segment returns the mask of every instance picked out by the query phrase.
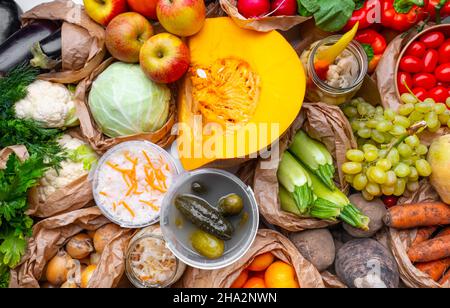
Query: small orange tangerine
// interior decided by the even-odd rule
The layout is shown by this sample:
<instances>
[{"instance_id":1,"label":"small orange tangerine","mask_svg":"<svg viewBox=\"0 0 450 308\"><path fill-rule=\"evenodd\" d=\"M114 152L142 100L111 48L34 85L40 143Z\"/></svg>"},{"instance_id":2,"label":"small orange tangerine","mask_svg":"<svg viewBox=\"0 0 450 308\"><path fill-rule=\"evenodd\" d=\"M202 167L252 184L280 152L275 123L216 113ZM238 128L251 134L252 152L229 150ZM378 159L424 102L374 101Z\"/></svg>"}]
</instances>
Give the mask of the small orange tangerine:
<instances>
[{"instance_id":1,"label":"small orange tangerine","mask_svg":"<svg viewBox=\"0 0 450 308\"><path fill-rule=\"evenodd\" d=\"M300 287L297 281L294 267L282 261L276 261L270 265L267 269L265 273L265 283L268 288L298 288Z\"/></svg>"},{"instance_id":2,"label":"small orange tangerine","mask_svg":"<svg viewBox=\"0 0 450 308\"><path fill-rule=\"evenodd\" d=\"M266 288L266 286L264 280L264 279L256 277L252 277L244 284L243 288Z\"/></svg>"},{"instance_id":3,"label":"small orange tangerine","mask_svg":"<svg viewBox=\"0 0 450 308\"><path fill-rule=\"evenodd\" d=\"M253 271L262 271L269 267L273 262L274 260L274 256L272 253L268 252L263 254L262 254L255 257L251 264L247 267L248 270Z\"/></svg>"},{"instance_id":4,"label":"small orange tangerine","mask_svg":"<svg viewBox=\"0 0 450 308\"><path fill-rule=\"evenodd\" d=\"M247 281L248 279L248 272L247 270L243 270L241 273L233 283L231 286L231 288L242 288Z\"/></svg>"}]
</instances>

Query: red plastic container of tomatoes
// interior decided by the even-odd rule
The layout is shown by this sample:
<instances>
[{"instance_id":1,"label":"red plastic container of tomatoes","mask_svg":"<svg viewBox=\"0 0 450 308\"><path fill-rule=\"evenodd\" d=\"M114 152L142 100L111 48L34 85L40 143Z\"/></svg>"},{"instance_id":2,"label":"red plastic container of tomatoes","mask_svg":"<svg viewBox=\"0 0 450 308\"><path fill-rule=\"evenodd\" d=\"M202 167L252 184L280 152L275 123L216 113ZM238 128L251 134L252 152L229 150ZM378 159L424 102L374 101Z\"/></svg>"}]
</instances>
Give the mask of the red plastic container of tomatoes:
<instances>
[{"instance_id":1,"label":"red plastic container of tomatoes","mask_svg":"<svg viewBox=\"0 0 450 308\"><path fill-rule=\"evenodd\" d=\"M445 63L450 57L450 24L442 24L428 28L415 36L404 46L396 65L395 72L395 86L397 95L399 100L401 95L399 87L405 92L405 87L400 85L397 77L400 72L402 75L402 80L408 80L412 84L408 84L411 90L416 88L426 91L426 96L431 98L437 90L442 90L443 84L447 89L450 94L450 82L446 82L450 74L450 63ZM427 96L429 91L431 96Z\"/></svg>"}]
</instances>

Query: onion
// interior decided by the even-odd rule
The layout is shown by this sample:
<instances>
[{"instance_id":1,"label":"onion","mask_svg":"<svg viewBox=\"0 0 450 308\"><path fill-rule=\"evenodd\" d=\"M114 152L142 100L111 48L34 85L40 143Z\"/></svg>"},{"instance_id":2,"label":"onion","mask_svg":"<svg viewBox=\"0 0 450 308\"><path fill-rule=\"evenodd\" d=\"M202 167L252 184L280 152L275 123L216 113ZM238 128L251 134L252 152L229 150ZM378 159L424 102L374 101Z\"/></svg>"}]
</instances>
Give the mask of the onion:
<instances>
[{"instance_id":1,"label":"onion","mask_svg":"<svg viewBox=\"0 0 450 308\"><path fill-rule=\"evenodd\" d=\"M92 240L87 234L81 233L80 233L71 238L67 244L66 245L66 250L67 252L72 258L77 259L82 259L88 256L94 249L93 245Z\"/></svg>"},{"instance_id":2,"label":"onion","mask_svg":"<svg viewBox=\"0 0 450 308\"><path fill-rule=\"evenodd\" d=\"M101 254L106 246L116 234L120 231L120 227L116 225L111 223L102 227L97 230L93 238L95 250L99 253Z\"/></svg>"},{"instance_id":3,"label":"onion","mask_svg":"<svg viewBox=\"0 0 450 308\"><path fill-rule=\"evenodd\" d=\"M67 280L68 273L75 265L73 260L65 251L59 251L56 256L51 259L47 266L46 274L46 278L49 283L53 285L58 286Z\"/></svg>"},{"instance_id":4,"label":"onion","mask_svg":"<svg viewBox=\"0 0 450 308\"><path fill-rule=\"evenodd\" d=\"M92 253L90 256L90 264L97 265L99 262L101 258L101 254L99 253Z\"/></svg>"},{"instance_id":5,"label":"onion","mask_svg":"<svg viewBox=\"0 0 450 308\"><path fill-rule=\"evenodd\" d=\"M97 267L96 265L90 265L82 272L81 279L81 288L87 288L87 287L92 276L94 272Z\"/></svg>"}]
</instances>

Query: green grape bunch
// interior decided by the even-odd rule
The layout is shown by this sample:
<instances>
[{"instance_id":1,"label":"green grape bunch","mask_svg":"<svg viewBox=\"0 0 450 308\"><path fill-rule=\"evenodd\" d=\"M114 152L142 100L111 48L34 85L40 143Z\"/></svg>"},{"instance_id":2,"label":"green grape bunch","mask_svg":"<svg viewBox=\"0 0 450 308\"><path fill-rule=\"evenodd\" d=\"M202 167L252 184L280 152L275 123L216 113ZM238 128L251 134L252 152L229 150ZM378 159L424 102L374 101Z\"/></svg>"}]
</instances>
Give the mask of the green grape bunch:
<instances>
[{"instance_id":1,"label":"green grape bunch","mask_svg":"<svg viewBox=\"0 0 450 308\"><path fill-rule=\"evenodd\" d=\"M352 129L358 140L358 149L351 149L346 154L347 162L342 165L342 170L348 183L356 190L361 192L365 199L370 200L383 195L390 196L402 196L406 190L413 192L419 188L419 178L431 175L431 167L425 158L428 151L427 146L421 143L417 133L424 129L423 126L428 126L428 121L416 123L409 118L390 109L385 109L380 106L374 107L362 99L358 98L343 106L343 112L349 119Z\"/></svg>"}]
</instances>

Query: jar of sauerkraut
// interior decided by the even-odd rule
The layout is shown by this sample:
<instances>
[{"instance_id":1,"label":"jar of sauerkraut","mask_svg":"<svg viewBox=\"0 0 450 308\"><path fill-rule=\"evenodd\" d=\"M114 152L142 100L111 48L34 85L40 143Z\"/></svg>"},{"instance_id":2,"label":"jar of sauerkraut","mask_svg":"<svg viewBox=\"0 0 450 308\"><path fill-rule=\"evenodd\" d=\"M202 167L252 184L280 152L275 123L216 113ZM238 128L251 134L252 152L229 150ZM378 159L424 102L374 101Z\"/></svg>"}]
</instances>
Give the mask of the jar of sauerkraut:
<instances>
[{"instance_id":1,"label":"jar of sauerkraut","mask_svg":"<svg viewBox=\"0 0 450 308\"><path fill-rule=\"evenodd\" d=\"M181 278L187 266L182 262L167 248L166 243L162 235L159 225L153 225L138 232L132 239L128 247L126 258L126 274L131 283L138 288L164 288L169 287Z\"/></svg>"},{"instance_id":2,"label":"jar of sauerkraut","mask_svg":"<svg viewBox=\"0 0 450 308\"><path fill-rule=\"evenodd\" d=\"M368 59L363 47L357 41L352 41L330 66L325 76L319 77L315 68L315 61L318 51L327 48L337 42L342 37L338 35L334 35L314 43L302 53L301 58L303 64L306 69L307 79L307 87L306 96L309 101L314 102L322 102L333 105L340 105L352 99L361 87L368 69Z\"/></svg>"}]
</instances>

